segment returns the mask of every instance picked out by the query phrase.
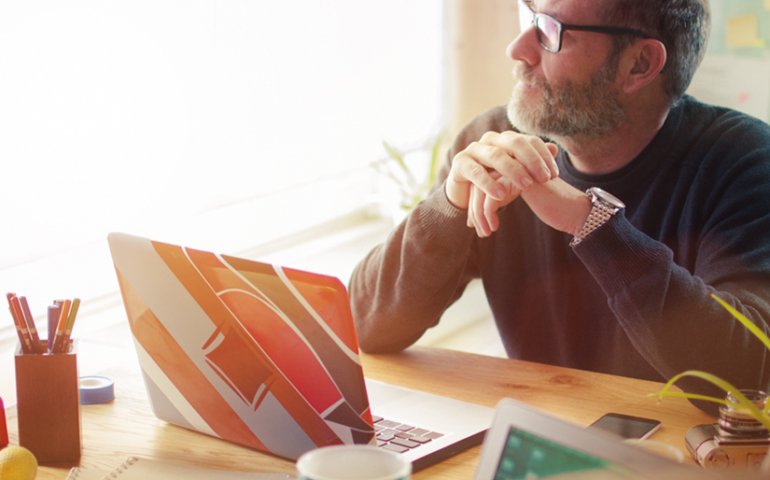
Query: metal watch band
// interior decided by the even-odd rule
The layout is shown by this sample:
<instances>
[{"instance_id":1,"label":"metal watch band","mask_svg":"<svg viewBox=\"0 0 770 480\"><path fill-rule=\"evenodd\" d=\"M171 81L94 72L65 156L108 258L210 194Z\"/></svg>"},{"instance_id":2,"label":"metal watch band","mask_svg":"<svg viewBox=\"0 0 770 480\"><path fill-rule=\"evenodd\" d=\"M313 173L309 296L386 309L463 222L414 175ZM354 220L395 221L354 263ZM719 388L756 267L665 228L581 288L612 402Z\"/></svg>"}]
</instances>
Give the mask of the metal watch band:
<instances>
[{"instance_id":1,"label":"metal watch band","mask_svg":"<svg viewBox=\"0 0 770 480\"><path fill-rule=\"evenodd\" d=\"M587 196L591 199L592 205L591 210L586 220L578 233L572 240L569 245L573 247L577 245L591 233L605 223L622 208L626 207L622 202L609 194L595 187L586 190ZM606 197L613 201L614 205L601 197Z\"/></svg>"},{"instance_id":2,"label":"metal watch band","mask_svg":"<svg viewBox=\"0 0 770 480\"><path fill-rule=\"evenodd\" d=\"M577 245L592 232L605 223L611 218L615 211L601 202L596 202L593 206L586 220L578 234L574 237L570 243L570 247Z\"/></svg>"}]
</instances>

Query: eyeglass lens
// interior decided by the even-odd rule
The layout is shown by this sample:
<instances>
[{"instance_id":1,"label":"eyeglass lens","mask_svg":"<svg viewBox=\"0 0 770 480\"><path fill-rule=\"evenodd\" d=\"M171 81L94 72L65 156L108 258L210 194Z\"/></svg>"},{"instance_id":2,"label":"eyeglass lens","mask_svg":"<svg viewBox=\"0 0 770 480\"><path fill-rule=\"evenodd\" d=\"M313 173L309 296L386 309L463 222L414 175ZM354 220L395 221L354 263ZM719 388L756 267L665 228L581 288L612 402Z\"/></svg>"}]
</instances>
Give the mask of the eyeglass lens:
<instances>
[{"instance_id":1,"label":"eyeglass lens","mask_svg":"<svg viewBox=\"0 0 770 480\"><path fill-rule=\"evenodd\" d=\"M536 32L540 45L548 51L558 51L561 32L561 25L550 17L541 15L536 15L527 3L522 0L518 0L520 29L522 33L534 23L536 28Z\"/></svg>"},{"instance_id":2,"label":"eyeglass lens","mask_svg":"<svg viewBox=\"0 0 770 480\"><path fill-rule=\"evenodd\" d=\"M533 23L535 18L533 10L522 0L518 0L518 10L520 27L520 31L522 32L529 28Z\"/></svg>"},{"instance_id":3,"label":"eyeglass lens","mask_svg":"<svg viewBox=\"0 0 770 480\"><path fill-rule=\"evenodd\" d=\"M545 16L537 16L535 20L537 37L542 47L549 51L555 52L559 50L560 31L562 26L549 17Z\"/></svg>"}]
</instances>

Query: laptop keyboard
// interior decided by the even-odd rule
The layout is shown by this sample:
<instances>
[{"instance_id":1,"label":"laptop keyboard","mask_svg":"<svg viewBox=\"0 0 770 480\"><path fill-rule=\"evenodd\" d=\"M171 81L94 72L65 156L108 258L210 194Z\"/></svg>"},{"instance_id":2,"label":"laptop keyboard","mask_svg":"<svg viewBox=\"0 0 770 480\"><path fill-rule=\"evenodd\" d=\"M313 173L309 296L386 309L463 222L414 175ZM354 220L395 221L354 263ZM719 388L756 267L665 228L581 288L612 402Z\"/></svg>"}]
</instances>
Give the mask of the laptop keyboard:
<instances>
[{"instance_id":1,"label":"laptop keyboard","mask_svg":"<svg viewBox=\"0 0 770 480\"><path fill-rule=\"evenodd\" d=\"M428 443L443 436L443 434L433 431L404 424L373 415L373 421L378 447L399 453L403 453Z\"/></svg>"}]
</instances>

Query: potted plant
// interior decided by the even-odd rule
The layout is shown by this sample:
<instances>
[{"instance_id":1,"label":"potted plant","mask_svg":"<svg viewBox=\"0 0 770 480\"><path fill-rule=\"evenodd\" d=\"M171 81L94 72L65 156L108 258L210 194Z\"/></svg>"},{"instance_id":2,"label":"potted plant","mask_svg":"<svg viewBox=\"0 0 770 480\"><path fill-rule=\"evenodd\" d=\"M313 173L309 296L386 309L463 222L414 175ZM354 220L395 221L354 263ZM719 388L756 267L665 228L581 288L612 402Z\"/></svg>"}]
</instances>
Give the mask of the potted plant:
<instances>
[{"instance_id":1,"label":"potted plant","mask_svg":"<svg viewBox=\"0 0 770 480\"><path fill-rule=\"evenodd\" d=\"M387 153L386 157L374 162L373 167L390 181L390 186L396 188L390 190L391 198L397 197L389 202L397 203L396 207L390 209L390 213L398 224L427 194L431 187L435 182L438 171L441 165L442 135L438 134L430 139L421 147L411 150L401 150L384 141L383 145Z\"/></svg>"},{"instance_id":2,"label":"potted plant","mask_svg":"<svg viewBox=\"0 0 770 480\"><path fill-rule=\"evenodd\" d=\"M770 433L770 401L766 401L766 392L740 390L728 382L710 373L695 370L691 370L680 373L669 380L660 393L650 395L657 396L661 399L666 396L708 401L723 405L722 412L731 412L736 415L754 419ZM717 386L728 394L724 399L696 394L670 391L671 386L684 377L694 377L703 379ZM770 338L759 328L743 315L715 294L710 295L725 308L770 350ZM770 449L760 468L763 475L770 476ZM724 419L720 419L721 424Z\"/></svg>"}]
</instances>

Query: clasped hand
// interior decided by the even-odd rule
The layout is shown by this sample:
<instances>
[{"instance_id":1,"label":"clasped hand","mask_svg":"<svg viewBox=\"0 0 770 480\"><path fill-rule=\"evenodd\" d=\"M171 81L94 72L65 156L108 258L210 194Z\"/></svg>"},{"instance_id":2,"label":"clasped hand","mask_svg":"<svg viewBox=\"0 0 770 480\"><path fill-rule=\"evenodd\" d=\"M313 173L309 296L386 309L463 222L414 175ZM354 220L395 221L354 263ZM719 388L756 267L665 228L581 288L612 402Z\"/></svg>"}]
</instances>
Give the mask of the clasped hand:
<instances>
[{"instance_id":1,"label":"clasped hand","mask_svg":"<svg viewBox=\"0 0 770 480\"><path fill-rule=\"evenodd\" d=\"M556 229L574 234L582 225L590 210L590 201L583 193L557 178L559 173L555 158L559 148L554 144L545 142L539 137L509 131L501 133L488 132L454 157L451 170L446 181L446 195L450 202L457 207L468 211L468 227L475 228L479 237L486 237L499 228L497 211L521 196L540 219Z\"/></svg>"}]
</instances>

